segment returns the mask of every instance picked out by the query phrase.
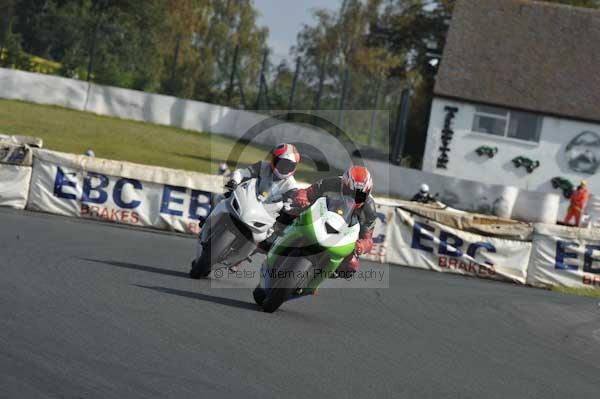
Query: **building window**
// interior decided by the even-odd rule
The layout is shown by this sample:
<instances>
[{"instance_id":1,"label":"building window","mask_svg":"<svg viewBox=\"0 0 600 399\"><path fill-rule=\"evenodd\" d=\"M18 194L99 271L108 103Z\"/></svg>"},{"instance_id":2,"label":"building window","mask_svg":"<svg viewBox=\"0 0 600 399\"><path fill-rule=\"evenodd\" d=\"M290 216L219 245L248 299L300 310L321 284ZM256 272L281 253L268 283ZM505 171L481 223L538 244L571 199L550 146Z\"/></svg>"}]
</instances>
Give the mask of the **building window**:
<instances>
[{"instance_id":1,"label":"building window","mask_svg":"<svg viewBox=\"0 0 600 399\"><path fill-rule=\"evenodd\" d=\"M496 107L484 106L477 106L473 124L473 131L528 141L539 142L542 123L542 117L538 115L526 112L514 111Z\"/></svg>"}]
</instances>

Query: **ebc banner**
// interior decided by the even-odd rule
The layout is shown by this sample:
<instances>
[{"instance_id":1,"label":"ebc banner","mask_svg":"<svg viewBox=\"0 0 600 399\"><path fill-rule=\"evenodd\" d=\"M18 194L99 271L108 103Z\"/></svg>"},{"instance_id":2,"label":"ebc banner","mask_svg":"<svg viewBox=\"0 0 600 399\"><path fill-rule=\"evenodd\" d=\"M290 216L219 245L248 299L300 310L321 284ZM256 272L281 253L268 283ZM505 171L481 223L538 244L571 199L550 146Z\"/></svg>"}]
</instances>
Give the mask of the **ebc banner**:
<instances>
[{"instance_id":1,"label":"ebc banner","mask_svg":"<svg viewBox=\"0 0 600 399\"><path fill-rule=\"evenodd\" d=\"M598 231L540 224L535 226L533 244L533 251L528 276L528 283L539 286L561 286L579 288L593 288L600 289L600 235Z\"/></svg>"},{"instance_id":2,"label":"ebc banner","mask_svg":"<svg viewBox=\"0 0 600 399\"><path fill-rule=\"evenodd\" d=\"M530 242L517 241L483 236L458 230L416 215L401 209L396 209L395 219L388 236L387 257L388 262L401 265L444 272L525 283L528 264L532 246Z\"/></svg>"},{"instance_id":3,"label":"ebc banner","mask_svg":"<svg viewBox=\"0 0 600 399\"><path fill-rule=\"evenodd\" d=\"M393 220L394 212L394 208L390 206L376 204L377 214L377 219L373 234L373 247L368 254L363 255L363 258L381 263L385 263L386 259L386 254L388 243L387 239L388 235L389 227Z\"/></svg>"},{"instance_id":4,"label":"ebc banner","mask_svg":"<svg viewBox=\"0 0 600 399\"><path fill-rule=\"evenodd\" d=\"M199 232L199 223L209 214L211 193L185 187L149 182L137 179L107 175L102 173L87 171L67 165L62 165L37 157L34 163L28 208L61 215L98 219L113 222L195 234Z\"/></svg>"}]
</instances>

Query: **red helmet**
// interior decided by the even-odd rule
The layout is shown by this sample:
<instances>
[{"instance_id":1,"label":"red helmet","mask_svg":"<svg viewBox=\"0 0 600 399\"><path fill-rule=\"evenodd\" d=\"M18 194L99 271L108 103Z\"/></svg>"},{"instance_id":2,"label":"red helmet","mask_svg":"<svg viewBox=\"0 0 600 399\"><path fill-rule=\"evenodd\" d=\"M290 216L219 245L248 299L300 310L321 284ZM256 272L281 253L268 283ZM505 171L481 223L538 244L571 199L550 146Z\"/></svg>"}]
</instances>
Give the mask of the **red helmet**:
<instances>
[{"instance_id":1,"label":"red helmet","mask_svg":"<svg viewBox=\"0 0 600 399\"><path fill-rule=\"evenodd\" d=\"M359 166L353 166L346 170L342 177L342 188L344 193L353 197L356 203L361 207L367 199L371 191L373 184L370 172L365 167Z\"/></svg>"},{"instance_id":2,"label":"red helmet","mask_svg":"<svg viewBox=\"0 0 600 399\"><path fill-rule=\"evenodd\" d=\"M271 167L275 176L280 179L285 179L294 175L296 171L297 167L300 162L300 154L295 146L291 144L287 144L283 143L276 146L272 151Z\"/></svg>"}]
</instances>

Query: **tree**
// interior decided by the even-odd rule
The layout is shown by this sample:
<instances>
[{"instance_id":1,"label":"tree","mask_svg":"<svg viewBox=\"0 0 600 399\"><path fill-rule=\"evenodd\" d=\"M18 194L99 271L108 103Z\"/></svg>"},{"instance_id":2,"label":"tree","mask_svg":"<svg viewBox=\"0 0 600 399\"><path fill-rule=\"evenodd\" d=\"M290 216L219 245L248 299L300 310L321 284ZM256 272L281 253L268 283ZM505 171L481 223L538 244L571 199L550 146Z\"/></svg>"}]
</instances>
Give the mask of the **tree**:
<instances>
[{"instance_id":1,"label":"tree","mask_svg":"<svg viewBox=\"0 0 600 399\"><path fill-rule=\"evenodd\" d=\"M92 76L96 82L143 89L151 89L157 85L153 71L157 65L155 61L156 35L162 28L162 15L166 5L163 0L125 0L121 1L105 0L17 0L15 9L18 20L16 31L23 36L23 49L29 53L56 61L62 64L62 72L65 76L86 78L88 66L92 67Z\"/></svg>"},{"instance_id":2,"label":"tree","mask_svg":"<svg viewBox=\"0 0 600 399\"><path fill-rule=\"evenodd\" d=\"M386 10L371 32L370 41L384 48L390 53L407 56L406 62L402 67L392 71L392 76L403 77L409 81L412 92L405 150L405 154L413 159L413 166L418 167L423 154L436 71L436 67L431 63L433 54L441 54L443 50L450 19L455 0L439 0L433 1L411 0L409 1L387 1Z\"/></svg>"},{"instance_id":3,"label":"tree","mask_svg":"<svg viewBox=\"0 0 600 399\"><path fill-rule=\"evenodd\" d=\"M22 38L20 34L13 32L13 27L17 19L15 15L15 1L8 0L0 5L0 13L3 17L0 21L0 65L4 67L10 67L29 70L30 66L30 57L23 51L22 44Z\"/></svg>"},{"instance_id":4,"label":"tree","mask_svg":"<svg viewBox=\"0 0 600 399\"><path fill-rule=\"evenodd\" d=\"M61 63L63 76L85 78L89 77L99 83L150 91L159 91L183 97L223 103L235 46L240 45L239 75L245 86L255 85L268 32L256 24L256 12L250 0L13 0L16 17L15 33L22 35L24 51Z\"/></svg>"},{"instance_id":5,"label":"tree","mask_svg":"<svg viewBox=\"0 0 600 399\"><path fill-rule=\"evenodd\" d=\"M321 109L338 109L341 105L341 98L344 98L343 109L364 110L374 108L394 108L393 102L397 100L401 82L389 80L395 71L403 70L407 59L406 54L392 53L381 43L371 40L371 33L382 18L386 9L382 0L345 0L336 12L319 9L314 11L315 24L305 25L298 36L298 41L292 52L302 59L303 80L312 90L315 99L305 107ZM343 125L348 129L352 138L363 144L375 142L369 137L374 120L370 112L356 113L344 113ZM320 114L338 123L340 112ZM380 143L387 142L380 137L376 142ZM379 129L381 135L387 136L387 129L384 133Z\"/></svg>"},{"instance_id":6,"label":"tree","mask_svg":"<svg viewBox=\"0 0 600 399\"><path fill-rule=\"evenodd\" d=\"M201 0L192 1L184 0L168 0L167 30L162 35L164 42L168 44L163 58L162 90L171 94L210 102L225 103L228 83L230 77L235 49L238 45L238 75L244 87L255 85L262 58L262 53L266 46L267 30L256 25L256 13L251 2L244 0L237 1ZM234 99L236 105L241 105L240 97Z\"/></svg>"}]
</instances>

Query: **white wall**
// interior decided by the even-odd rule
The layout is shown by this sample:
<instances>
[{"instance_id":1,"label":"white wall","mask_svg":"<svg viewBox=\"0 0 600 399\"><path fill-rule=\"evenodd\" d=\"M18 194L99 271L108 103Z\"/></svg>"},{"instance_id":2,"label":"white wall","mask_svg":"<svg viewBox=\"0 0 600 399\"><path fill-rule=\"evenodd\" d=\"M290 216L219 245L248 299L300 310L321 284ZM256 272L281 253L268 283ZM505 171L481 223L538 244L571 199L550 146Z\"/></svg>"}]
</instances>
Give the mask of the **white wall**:
<instances>
[{"instance_id":1,"label":"white wall","mask_svg":"<svg viewBox=\"0 0 600 399\"><path fill-rule=\"evenodd\" d=\"M569 168L565 151L570 141L584 131L594 132L600 136L600 125L550 117L543 118L540 142L536 143L501 137L471 131L475 112L475 105L438 98L433 103L423 165L423 170L443 175L463 178L491 184L509 185L528 190L561 194L562 209L568 204L561 191L552 187L550 181L557 176L569 179L576 186L582 178L588 180L591 193L600 190L600 173L593 175L575 172ZM458 107L452 126L454 135L450 144L449 161L445 170L436 167L437 159L440 154L441 132L446 114L444 110L446 106ZM519 156L524 156L533 160L539 160L542 164L530 175L523 167L515 168L511 160ZM474 150L483 145L499 148L498 153L491 159L485 156L479 157ZM600 141L596 152L600 160Z\"/></svg>"},{"instance_id":2,"label":"white wall","mask_svg":"<svg viewBox=\"0 0 600 399\"><path fill-rule=\"evenodd\" d=\"M88 84L82 81L9 69L0 68L0 98L21 100L44 104L55 105L80 110L84 109L88 88Z\"/></svg>"},{"instance_id":3,"label":"white wall","mask_svg":"<svg viewBox=\"0 0 600 399\"><path fill-rule=\"evenodd\" d=\"M237 138L246 138L246 134L251 128L270 117L268 115L235 109L218 105L125 89L92 84L89 93L85 108L87 112L177 127L189 130L207 132ZM304 144L304 154L312 149L321 152L322 158L338 169L344 169L351 161L351 150L346 149L344 142L331 135L316 128L298 124L284 123L262 131L259 136L253 138L253 143L270 146L283 142ZM314 159L316 154L310 154Z\"/></svg>"}]
</instances>

